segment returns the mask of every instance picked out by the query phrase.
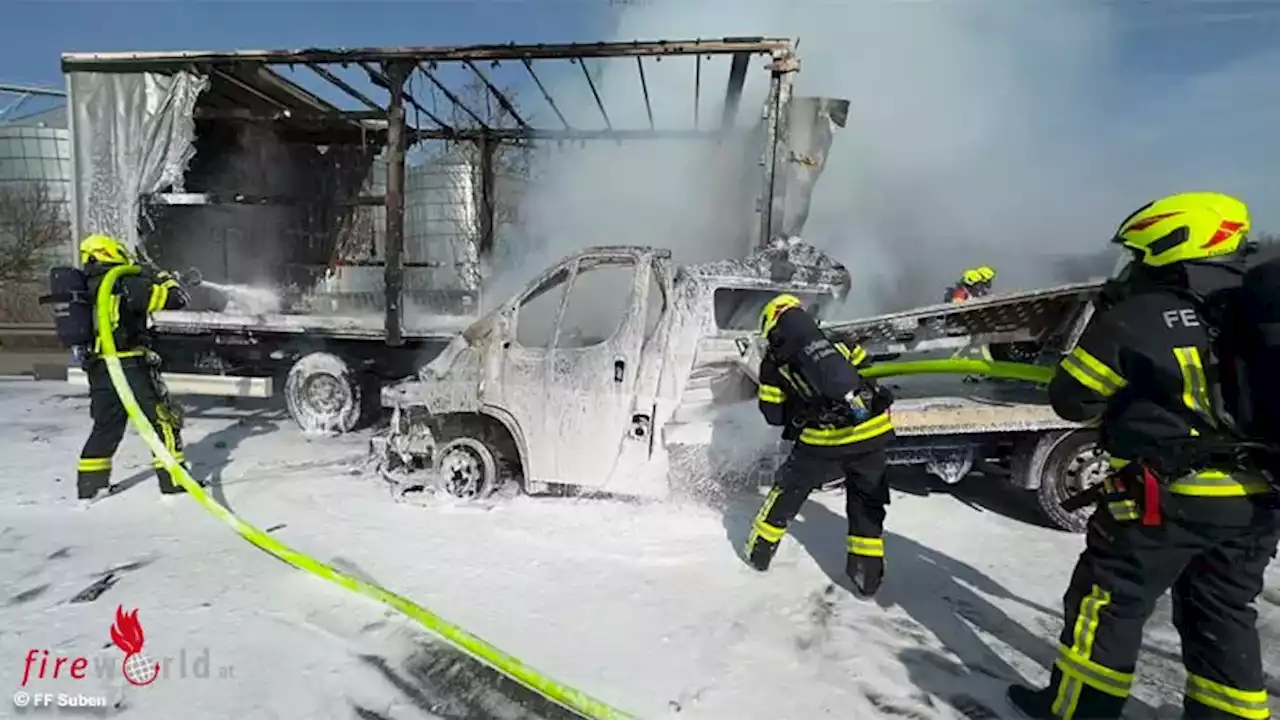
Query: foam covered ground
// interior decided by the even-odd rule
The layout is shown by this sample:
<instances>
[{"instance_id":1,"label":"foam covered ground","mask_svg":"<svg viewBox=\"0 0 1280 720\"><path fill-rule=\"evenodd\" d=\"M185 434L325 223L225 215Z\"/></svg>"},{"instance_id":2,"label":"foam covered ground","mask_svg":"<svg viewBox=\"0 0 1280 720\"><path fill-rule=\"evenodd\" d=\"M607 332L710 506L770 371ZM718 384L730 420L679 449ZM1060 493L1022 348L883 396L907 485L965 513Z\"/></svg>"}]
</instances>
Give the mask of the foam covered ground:
<instances>
[{"instance_id":1,"label":"foam covered ground","mask_svg":"<svg viewBox=\"0 0 1280 720\"><path fill-rule=\"evenodd\" d=\"M211 477L213 494L241 516L301 550L405 594L558 679L643 718L1008 717L1001 697L1006 682L1045 680L1060 622L1060 596L1082 538L1039 527L996 493L922 493L916 482L895 493L888 521L888 584L876 602L856 600L841 586L844 527L839 493L811 501L768 575L755 574L735 557L755 502L747 498L725 509L518 497L479 507L438 503L425 507L398 505L364 470L367 435L307 440L280 411L207 406L190 412L187 455L197 476ZM415 624L361 597L290 568L249 545L187 498L159 496L143 444L131 434L117 462L116 478L133 486L85 508L74 499L74 462L89 425L86 397L63 384L0 379L0 578L0 685L5 691L66 692L110 697L107 715L131 718L530 718L558 714L448 651ZM1165 601L1150 625L1131 717L1174 717L1182 682L1177 643ZM147 655L168 665L168 676L140 689L119 679L120 653L108 632L118 605L139 609ZM26 654L32 649L91 660L89 678L31 679L21 688ZM1270 669L1280 662L1280 584L1259 603ZM0 718L19 712L0 698Z\"/></svg>"}]
</instances>

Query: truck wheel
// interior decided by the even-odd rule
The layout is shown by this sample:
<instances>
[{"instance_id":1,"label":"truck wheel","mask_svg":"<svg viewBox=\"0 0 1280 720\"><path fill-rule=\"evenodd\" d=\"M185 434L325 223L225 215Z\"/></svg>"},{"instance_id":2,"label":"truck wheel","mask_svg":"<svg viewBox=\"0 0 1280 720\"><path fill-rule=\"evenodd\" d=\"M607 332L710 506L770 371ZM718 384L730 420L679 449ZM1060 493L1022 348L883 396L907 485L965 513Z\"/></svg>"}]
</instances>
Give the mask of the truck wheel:
<instances>
[{"instance_id":1,"label":"truck wheel","mask_svg":"<svg viewBox=\"0 0 1280 720\"><path fill-rule=\"evenodd\" d=\"M435 468L440 479L443 491L451 497L464 500L478 500L489 496L496 491L501 483L498 474L498 465L493 453L485 443L468 437L461 437L447 442L435 451Z\"/></svg>"},{"instance_id":2,"label":"truck wheel","mask_svg":"<svg viewBox=\"0 0 1280 720\"><path fill-rule=\"evenodd\" d=\"M1103 480L1109 469L1107 454L1097 446L1098 434L1091 430L1078 430L1062 435L1049 452L1042 467L1040 483L1036 491L1041 510L1054 525L1063 530L1080 533L1085 530L1088 519L1094 509L1092 505L1074 512L1066 512L1060 505L1064 500Z\"/></svg>"},{"instance_id":3,"label":"truck wheel","mask_svg":"<svg viewBox=\"0 0 1280 720\"><path fill-rule=\"evenodd\" d=\"M285 398L290 414L305 432L342 433L353 430L358 426L365 404L362 398L365 385L342 358L329 353L317 352L302 357L290 368L285 385Z\"/></svg>"}]
</instances>

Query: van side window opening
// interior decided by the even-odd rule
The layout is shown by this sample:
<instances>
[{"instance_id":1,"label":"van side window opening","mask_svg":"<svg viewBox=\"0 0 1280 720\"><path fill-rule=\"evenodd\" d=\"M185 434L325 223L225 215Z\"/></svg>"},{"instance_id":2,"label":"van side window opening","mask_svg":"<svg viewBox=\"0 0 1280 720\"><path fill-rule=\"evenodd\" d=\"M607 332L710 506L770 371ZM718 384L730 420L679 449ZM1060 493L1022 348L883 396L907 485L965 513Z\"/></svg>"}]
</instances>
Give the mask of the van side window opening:
<instances>
[{"instance_id":1,"label":"van side window opening","mask_svg":"<svg viewBox=\"0 0 1280 720\"><path fill-rule=\"evenodd\" d=\"M562 349L575 349L591 347L611 340L621 327L632 301L635 265L631 258L585 258L580 261L569 294L568 303L561 319L556 347Z\"/></svg>"},{"instance_id":2,"label":"van side window opening","mask_svg":"<svg viewBox=\"0 0 1280 720\"><path fill-rule=\"evenodd\" d=\"M563 299L568 288L569 273L568 269L562 269L546 281L521 302L516 314L516 341L519 345L530 348L550 348L554 337L557 318Z\"/></svg>"},{"instance_id":3,"label":"van side window opening","mask_svg":"<svg viewBox=\"0 0 1280 720\"><path fill-rule=\"evenodd\" d=\"M744 331L759 331L760 314L766 304L781 292L787 292L799 298L807 311L819 318L831 298L827 295L774 289L742 288L721 287L715 290L713 296L714 313L716 325L719 330Z\"/></svg>"}]
</instances>

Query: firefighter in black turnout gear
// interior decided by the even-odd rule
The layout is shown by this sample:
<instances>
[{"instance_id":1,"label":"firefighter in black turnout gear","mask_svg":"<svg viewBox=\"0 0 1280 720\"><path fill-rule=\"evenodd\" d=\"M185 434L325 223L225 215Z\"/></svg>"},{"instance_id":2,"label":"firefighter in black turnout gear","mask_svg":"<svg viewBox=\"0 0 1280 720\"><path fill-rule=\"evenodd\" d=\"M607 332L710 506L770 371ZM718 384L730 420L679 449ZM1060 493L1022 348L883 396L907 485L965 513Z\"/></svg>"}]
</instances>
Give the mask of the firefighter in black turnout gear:
<instances>
[{"instance_id":1,"label":"firefighter in black turnout gear","mask_svg":"<svg viewBox=\"0 0 1280 720\"><path fill-rule=\"evenodd\" d=\"M141 274L122 275L117 281L109 301L113 333L124 374L141 408L168 449L180 463L184 462L180 433L182 421L181 410L170 398L159 372L160 358L150 349L149 314L154 311L182 309L189 302L189 295L174 277L165 271L144 268ZM114 389L94 333L83 367L88 378L93 428L83 447L78 465L77 490L79 499L92 499L100 490L108 489L113 457L128 427L127 414ZM132 254L120 241L104 235L96 234L87 237L80 245L80 259L86 286L87 303L96 303L98 289L106 273L115 266L133 264ZM183 492L156 459L160 491L166 494ZM90 331L96 333L96 313Z\"/></svg>"},{"instance_id":2,"label":"firefighter in black turnout gear","mask_svg":"<svg viewBox=\"0 0 1280 720\"><path fill-rule=\"evenodd\" d=\"M1185 193L1152 202L1122 222L1113 241L1131 252L1134 260L1102 291L1097 310L1076 348L1063 358L1049 389L1053 409L1067 421L1098 422L1101 447L1108 453L1112 467L1088 524L1086 542L1064 597L1065 618L1057 657L1048 688L1011 687L1008 699L1025 714L1035 718L1119 718L1129 694L1146 620L1164 591L1172 589L1173 621L1181 637L1186 679L1183 705L1186 718L1269 718L1254 601L1263 589L1263 573L1277 549L1278 519L1271 475L1275 462L1249 449L1228 407L1233 388L1224 380L1232 363L1223 356L1223 329L1230 324L1219 311L1240 287L1250 216L1240 200L1216 193Z\"/></svg>"},{"instance_id":3,"label":"firefighter in black turnout gear","mask_svg":"<svg viewBox=\"0 0 1280 720\"><path fill-rule=\"evenodd\" d=\"M784 427L783 438L796 441L790 455L779 470L776 483L755 518L745 552L752 567L766 571L786 530L811 492L843 474L845 483L848 529L848 573L860 595L871 596L879 589L884 573L883 525L890 496L885 476L885 447L894 435L888 411L892 399L887 390L860 376L856 368L866 361L866 352L860 347L830 341L795 296L783 294L770 301L761 314L761 331L769 346L760 366L759 407L768 424Z\"/></svg>"}]
</instances>

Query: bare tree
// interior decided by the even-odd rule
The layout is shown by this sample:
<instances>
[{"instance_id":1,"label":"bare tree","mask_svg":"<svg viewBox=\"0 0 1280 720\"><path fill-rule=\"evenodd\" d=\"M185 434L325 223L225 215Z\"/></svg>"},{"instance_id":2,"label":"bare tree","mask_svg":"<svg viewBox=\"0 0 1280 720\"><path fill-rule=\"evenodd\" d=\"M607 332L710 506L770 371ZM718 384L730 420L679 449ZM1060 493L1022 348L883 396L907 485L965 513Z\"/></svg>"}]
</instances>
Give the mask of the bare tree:
<instances>
[{"instance_id":1,"label":"bare tree","mask_svg":"<svg viewBox=\"0 0 1280 720\"><path fill-rule=\"evenodd\" d=\"M0 184L0 297L0 321L20 322L44 319L46 315L35 302L40 292L40 274L56 261L58 251L67 247L70 234L70 223L63 203L54 198L47 184L37 182Z\"/></svg>"},{"instance_id":2,"label":"bare tree","mask_svg":"<svg viewBox=\"0 0 1280 720\"><path fill-rule=\"evenodd\" d=\"M0 185L0 282L29 281L48 266L56 249L67 247L70 227L63 203L53 199L47 184L32 182Z\"/></svg>"}]
</instances>

